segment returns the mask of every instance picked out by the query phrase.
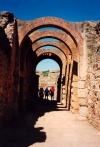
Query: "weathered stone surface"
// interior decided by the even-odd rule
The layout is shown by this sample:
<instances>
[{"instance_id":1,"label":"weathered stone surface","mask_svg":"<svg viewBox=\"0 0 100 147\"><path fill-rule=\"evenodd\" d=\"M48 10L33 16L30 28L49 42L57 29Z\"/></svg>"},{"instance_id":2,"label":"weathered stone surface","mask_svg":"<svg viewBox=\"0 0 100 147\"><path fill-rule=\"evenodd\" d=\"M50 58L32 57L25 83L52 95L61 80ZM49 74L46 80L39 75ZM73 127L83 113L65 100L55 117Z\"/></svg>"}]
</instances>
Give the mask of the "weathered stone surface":
<instances>
[{"instance_id":1,"label":"weathered stone surface","mask_svg":"<svg viewBox=\"0 0 100 147\"><path fill-rule=\"evenodd\" d=\"M87 103L86 99L82 98L79 98L79 105L82 106L86 106L87 104Z\"/></svg>"},{"instance_id":2,"label":"weathered stone surface","mask_svg":"<svg viewBox=\"0 0 100 147\"><path fill-rule=\"evenodd\" d=\"M79 81L78 84L78 88L83 89L85 88L85 82L83 81Z\"/></svg>"},{"instance_id":3,"label":"weathered stone surface","mask_svg":"<svg viewBox=\"0 0 100 147\"><path fill-rule=\"evenodd\" d=\"M47 86L49 87L52 85L56 86L56 94L57 92L57 87L59 90L59 94L64 101L64 103L68 102L67 105L69 111L70 109L73 113L77 113L79 110L80 118L88 118L89 123L100 130L100 22L87 21L78 23L67 22L59 18L51 17L47 17L41 18L31 21L24 21L15 19L13 14L5 11L0 13L0 116L8 117L18 112L18 105L19 97L22 98L22 103L20 108L25 106L27 98L30 103L36 100L35 99L36 93L33 92L38 91L38 78L35 72L37 64L42 60L46 58L51 58L57 61L60 67L61 71L59 72L50 72L50 75L44 79L42 73L39 73L40 79L39 83L45 87ZM46 37L52 37L60 40L57 42L50 41L46 42L37 41ZM56 50L39 50L40 47L47 46L48 44L57 48ZM60 31L52 30L38 30L38 28L47 27L49 26L52 27L56 27L60 29ZM59 75L61 76L60 81L59 80ZM16 95L18 96L16 99Z\"/></svg>"},{"instance_id":4,"label":"weathered stone surface","mask_svg":"<svg viewBox=\"0 0 100 147\"><path fill-rule=\"evenodd\" d=\"M81 97L86 97L86 89L78 89L78 96Z\"/></svg>"},{"instance_id":5,"label":"weathered stone surface","mask_svg":"<svg viewBox=\"0 0 100 147\"><path fill-rule=\"evenodd\" d=\"M85 117L87 117L88 112L88 108L85 106L81 106L79 110L79 112L80 116Z\"/></svg>"},{"instance_id":6,"label":"weathered stone surface","mask_svg":"<svg viewBox=\"0 0 100 147\"><path fill-rule=\"evenodd\" d=\"M73 101L71 101L71 107L76 110L79 110L79 104L77 102Z\"/></svg>"},{"instance_id":7,"label":"weathered stone surface","mask_svg":"<svg viewBox=\"0 0 100 147\"><path fill-rule=\"evenodd\" d=\"M74 109L71 107L70 109L73 114L78 114L79 113L79 109Z\"/></svg>"},{"instance_id":8,"label":"weathered stone surface","mask_svg":"<svg viewBox=\"0 0 100 147\"><path fill-rule=\"evenodd\" d=\"M76 88L78 87L78 82L72 82L72 86Z\"/></svg>"},{"instance_id":9,"label":"weathered stone surface","mask_svg":"<svg viewBox=\"0 0 100 147\"><path fill-rule=\"evenodd\" d=\"M78 95L78 86L77 88L75 87L73 88L72 86L71 92L75 94L73 95Z\"/></svg>"}]
</instances>

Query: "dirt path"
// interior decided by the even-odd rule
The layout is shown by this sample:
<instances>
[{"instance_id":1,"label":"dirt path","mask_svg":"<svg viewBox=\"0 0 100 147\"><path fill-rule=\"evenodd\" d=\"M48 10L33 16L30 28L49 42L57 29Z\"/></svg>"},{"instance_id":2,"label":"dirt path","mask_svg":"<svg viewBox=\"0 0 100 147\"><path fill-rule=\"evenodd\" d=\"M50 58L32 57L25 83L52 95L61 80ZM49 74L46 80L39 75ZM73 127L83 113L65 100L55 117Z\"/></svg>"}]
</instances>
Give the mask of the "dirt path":
<instances>
[{"instance_id":1,"label":"dirt path","mask_svg":"<svg viewBox=\"0 0 100 147\"><path fill-rule=\"evenodd\" d=\"M18 120L8 124L0 129L0 147L100 147L100 131L96 130L96 129L89 125L87 121L81 121L77 119L79 115L75 115L63 108L58 109L58 108L55 102L51 102L47 103L48 102L42 102L44 103L35 108L36 109L31 112L26 113L28 114L21 114Z\"/></svg>"},{"instance_id":2,"label":"dirt path","mask_svg":"<svg viewBox=\"0 0 100 147\"><path fill-rule=\"evenodd\" d=\"M43 127L44 128L40 131L42 132L42 131L46 132L46 139L44 143L37 143L33 145L29 146L32 147L100 147L100 132L98 131L88 124L88 122L84 121L80 121L77 119L77 115L73 115L71 112L65 111L54 111L52 112L46 113L44 116L39 118L35 126L35 128L39 127Z\"/></svg>"}]
</instances>

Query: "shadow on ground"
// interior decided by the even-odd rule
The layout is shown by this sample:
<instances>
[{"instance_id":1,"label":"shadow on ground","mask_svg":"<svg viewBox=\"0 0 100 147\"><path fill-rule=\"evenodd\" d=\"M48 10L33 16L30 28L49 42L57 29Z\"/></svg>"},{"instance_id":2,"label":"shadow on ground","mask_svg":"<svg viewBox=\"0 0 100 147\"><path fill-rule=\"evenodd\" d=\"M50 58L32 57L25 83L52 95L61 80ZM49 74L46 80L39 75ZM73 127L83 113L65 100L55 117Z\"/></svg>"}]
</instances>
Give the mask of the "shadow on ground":
<instances>
[{"instance_id":1,"label":"shadow on ground","mask_svg":"<svg viewBox=\"0 0 100 147\"><path fill-rule=\"evenodd\" d=\"M39 101L38 104L33 107L33 109L32 109L26 113L20 114L18 118L18 119L13 121L8 124L4 125L0 130L0 147L28 147L33 144L37 142L45 142L46 140L46 132L43 131L44 128L41 126L37 127L39 128L34 128L34 126L39 117L43 116L46 112L55 111L60 111L64 109L61 109L61 110L57 108L57 103L58 102L54 101L45 100L40 103ZM60 108L60 105L59 106Z\"/></svg>"}]
</instances>

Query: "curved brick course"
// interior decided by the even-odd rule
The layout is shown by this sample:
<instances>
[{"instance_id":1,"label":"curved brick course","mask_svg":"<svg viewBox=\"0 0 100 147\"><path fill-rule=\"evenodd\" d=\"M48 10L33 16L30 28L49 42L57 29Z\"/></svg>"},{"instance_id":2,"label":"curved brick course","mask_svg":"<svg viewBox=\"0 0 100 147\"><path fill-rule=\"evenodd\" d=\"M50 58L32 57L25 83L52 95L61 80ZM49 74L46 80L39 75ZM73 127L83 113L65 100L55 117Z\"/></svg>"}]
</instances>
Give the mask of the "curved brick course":
<instances>
[{"instance_id":1,"label":"curved brick course","mask_svg":"<svg viewBox=\"0 0 100 147\"><path fill-rule=\"evenodd\" d=\"M33 51L35 51L40 48L46 46L52 46L56 47L64 53L67 58L68 52L69 50L69 54L70 53L69 49L67 47L64 43L60 42L46 41L40 42L42 41L39 41L33 44L33 49L32 47Z\"/></svg>"},{"instance_id":2,"label":"curved brick course","mask_svg":"<svg viewBox=\"0 0 100 147\"><path fill-rule=\"evenodd\" d=\"M49 26L54 26L64 30L66 32L71 36L77 45L78 46L79 54L81 54L82 56L83 50L83 39L79 32L77 32L79 31L75 29L74 25L62 19L54 17L42 17L44 18L39 18L33 21L27 21L22 24L22 26L20 26L18 31L19 37L19 43L21 44L27 35L28 35L33 31L39 28Z\"/></svg>"}]
</instances>

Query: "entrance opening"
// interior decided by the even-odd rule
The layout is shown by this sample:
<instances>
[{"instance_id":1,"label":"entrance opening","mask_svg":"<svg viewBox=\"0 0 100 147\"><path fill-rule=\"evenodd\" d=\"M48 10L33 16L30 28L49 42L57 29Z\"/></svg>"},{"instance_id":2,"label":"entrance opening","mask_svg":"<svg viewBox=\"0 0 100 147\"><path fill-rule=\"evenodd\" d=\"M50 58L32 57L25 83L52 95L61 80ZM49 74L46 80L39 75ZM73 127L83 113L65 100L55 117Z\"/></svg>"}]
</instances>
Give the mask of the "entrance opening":
<instances>
[{"instance_id":1,"label":"entrance opening","mask_svg":"<svg viewBox=\"0 0 100 147\"><path fill-rule=\"evenodd\" d=\"M60 93L58 92L60 88L59 87L60 84L58 84L59 82L59 78L62 76L60 76L61 74L60 67L58 63L51 59L45 59L41 61L40 61L37 66L36 69L36 74L39 75L38 89L40 89L42 87L44 90L44 95L43 99L46 99L45 95L46 97L45 92L45 91L47 87L49 91L48 94L48 100L52 100L51 94L50 90L52 86L53 86L55 90L54 93L54 100L57 101L58 101L59 97L60 97ZM38 95L39 97L39 92Z\"/></svg>"},{"instance_id":2,"label":"entrance opening","mask_svg":"<svg viewBox=\"0 0 100 147\"><path fill-rule=\"evenodd\" d=\"M59 65L60 69L59 70L59 77L55 78L53 81L54 83L56 78L57 91L59 91L59 95L57 92L57 101L62 102L67 109L68 110L74 109L74 103L76 107L76 98L78 97L76 91L78 91L77 85L78 77L77 73L78 61L78 50L81 55L82 48L81 37L80 35L74 27L74 26L69 23L57 18L52 18L47 17L47 18L38 19L34 21L30 22L29 29L28 27L25 31L24 36L20 37L19 36L20 50L20 75L22 79L20 81L20 85L22 84L23 89L20 88L20 92L24 99L26 98L29 102L31 104L35 104L36 100L38 96L38 90L41 86L46 87L47 82L43 81L43 84L40 84L40 76L47 76L49 72L49 69L43 70L45 69L42 70L41 74L37 71L40 61L42 61L45 59L52 59L56 61ZM43 64L42 68L44 68L45 64ZM77 106L78 104L78 99L77 101ZM54 64L52 64L53 68ZM56 48L51 48L54 47ZM48 66L48 61L47 64Z\"/></svg>"}]
</instances>

